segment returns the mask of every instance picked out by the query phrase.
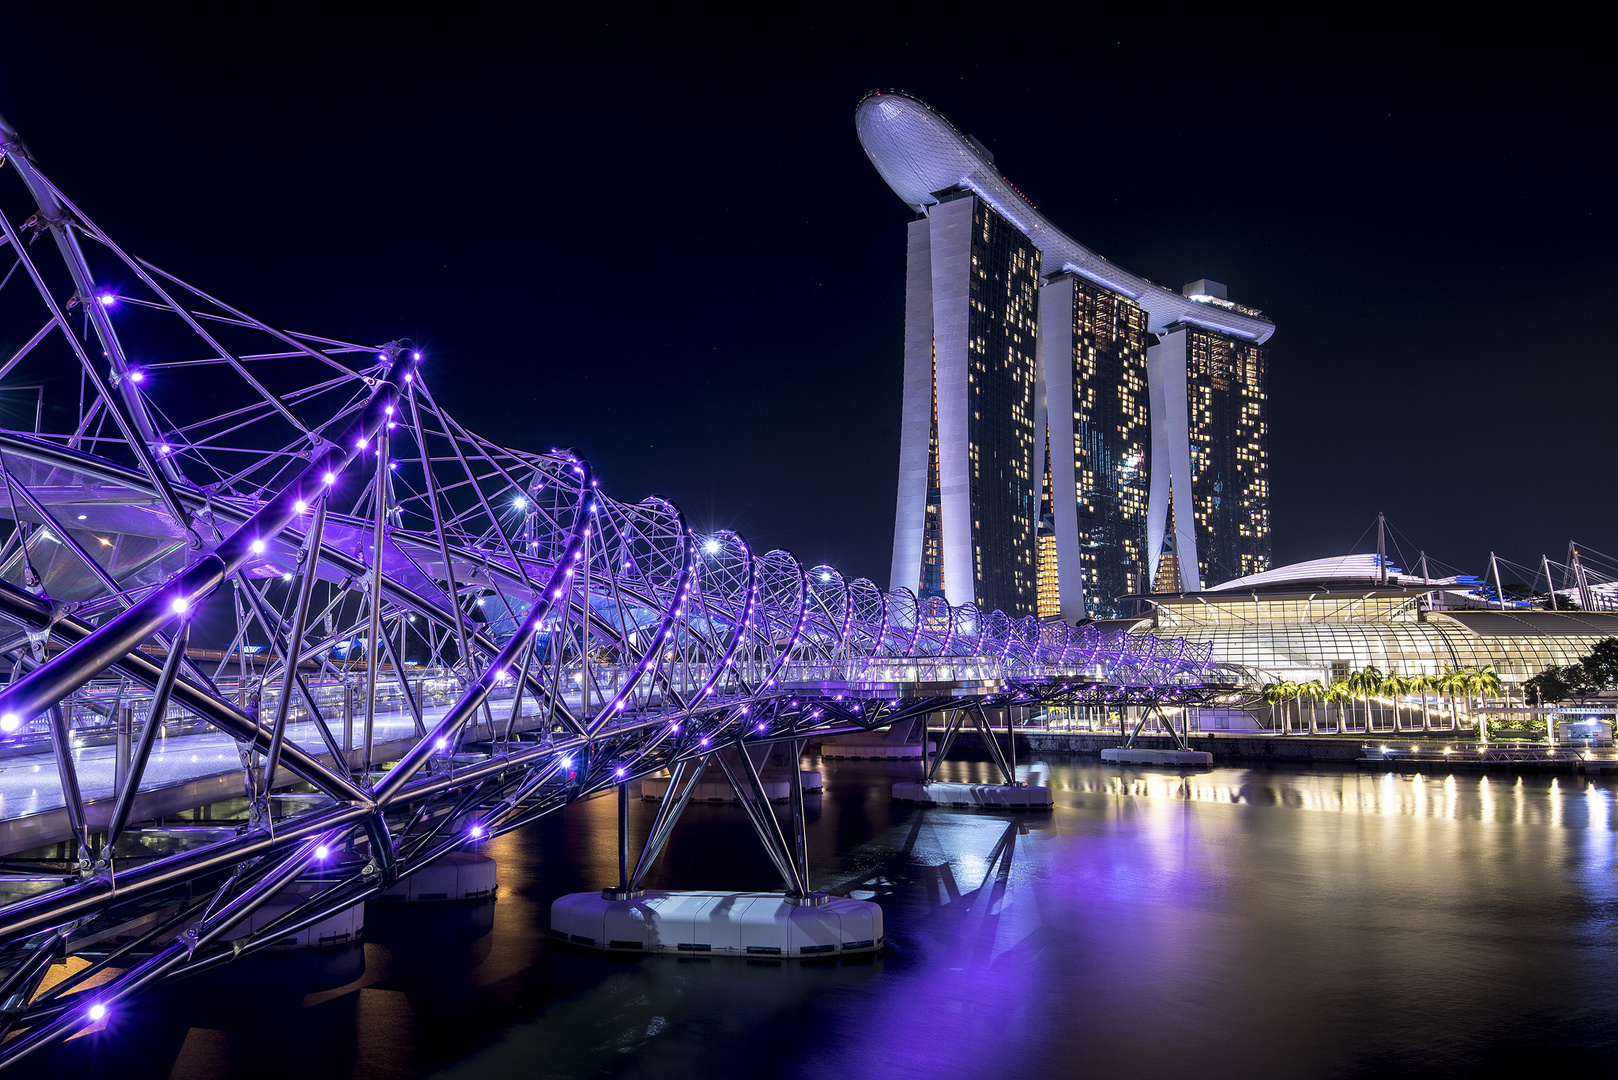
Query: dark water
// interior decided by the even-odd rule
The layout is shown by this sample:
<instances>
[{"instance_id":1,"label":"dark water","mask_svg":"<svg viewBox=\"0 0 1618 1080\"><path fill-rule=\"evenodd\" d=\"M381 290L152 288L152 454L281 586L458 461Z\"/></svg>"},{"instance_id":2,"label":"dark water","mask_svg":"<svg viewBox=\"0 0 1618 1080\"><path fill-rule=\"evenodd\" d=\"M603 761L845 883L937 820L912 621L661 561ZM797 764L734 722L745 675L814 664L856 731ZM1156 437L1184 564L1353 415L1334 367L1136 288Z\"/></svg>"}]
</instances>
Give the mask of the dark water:
<instances>
[{"instance_id":1,"label":"dark water","mask_svg":"<svg viewBox=\"0 0 1618 1080\"><path fill-rule=\"evenodd\" d=\"M1056 810L1034 817L891 805L887 788L916 766L831 763L825 795L808 800L816 886L882 903L891 947L876 959L795 963L664 957L613 958L551 945L544 937L549 902L560 893L607 884L615 877L614 800L601 797L488 846L500 864L500 900L468 909L371 909L365 946L341 954L258 957L141 1005L121 1006L117 1024L29 1070L42 1074L199 1077L748 1077L1223 1076L1463 1075L1512 1069L1608 1074L1618 1069L1614 782L1524 777L1406 778L1348 772L1222 769L1186 776L1050 758ZM692 806L649 885L697 888L768 888L776 883L738 808ZM632 827L643 835L655 805L632 801ZM989 778L986 764L954 763L955 778Z\"/></svg>"}]
</instances>

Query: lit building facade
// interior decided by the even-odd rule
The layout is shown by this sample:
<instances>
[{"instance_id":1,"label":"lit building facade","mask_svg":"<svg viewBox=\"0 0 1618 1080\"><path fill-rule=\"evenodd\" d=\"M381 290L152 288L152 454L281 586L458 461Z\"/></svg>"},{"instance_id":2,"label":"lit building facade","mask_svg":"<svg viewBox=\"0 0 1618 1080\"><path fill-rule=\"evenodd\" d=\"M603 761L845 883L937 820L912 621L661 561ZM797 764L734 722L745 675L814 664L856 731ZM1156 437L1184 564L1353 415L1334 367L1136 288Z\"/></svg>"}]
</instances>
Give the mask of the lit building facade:
<instances>
[{"instance_id":1,"label":"lit building facade","mask_svg":"<svg viewBox=\"0 0 1618 1080\"><path fill-rule=\"evenodd\" d=\"M1271 555L1268 462L1267 358L1261 345L1186 322L1168 326L1147 350L1152 399L1152 490L1149 500L1147 559L1154 592L1192 592L1269 568ZM1185 292L1227 304L1224 286L1205 280L1185 286Z\"/></svg>"},{"instance_id":2,"label":"lit building facade","mask_svg":"<svg viewBox=\"0 0 1618 1080\"><path fill-rule=\"evenodd\" d=\"M1030 241L991 206L967 191L945 192L910 228L906 312L906 362L901 479L895 564L904 586L924 595L944 595L953 604L970 602L1018 616L1036 614L1038 498L1036 440L1036 346L1039 252Z\"/></svg>"},{"instance_id":3,"label":"lit building facade","mask_svg":"<svg viewBox=\"0 0 1618 1080\"><path fill-rule=\"evenodd\" d=\"M1067 622L1132 614L1120 598L1153 586L1177 592L1267 567L1270 546L1263 345L1275 328L1260 312L1228 302L1221 287L1205 281L1178 294L1122 269L1060 232L996 170L992 154L914 97L880 91L863 98L855 112L858 137L881 176L918 215L908 231L903 418L891 587Z\"/></svg>"},{"instance_id":4,"label":"lit building facade","mask_svg":"<svg viewBox=\"0 0 1618 1080\"><path fill-rule=\"evenodd\" d=\"M1581 659L1604 637L1618 635L1618 613L1533 610L1522 604L1506 611L1493 608L1477 578L1425 579L1388 565L1376 554L1358 554L1276 568L1198 592L1151 598L1152 614L1132 629L1210 643L1219 662L1233 670L1249 689L1280 681L1332 683L1368 666L1400 676L1438 675L1449 669L1492 666L1512 695L1520 695L1520 684L1551 665L1568 665Z\"/></svg>"},{"instance_id":5,"label":"lit building facade","mask_svg":"<svg viewBox=\"0 0 1618 1080\"><path fill-rule=\"evenodd\" d=\"M1074 618L1113 618L1128 614L1119 598L1145 589L1150 459L1146 313L1130 299L1070 272L1048 278L1040 292L1040 353L1048 459L1045 470L1054 546L1054 589L1059 598L1057 614Z\"/></svg>"}]
</instances>

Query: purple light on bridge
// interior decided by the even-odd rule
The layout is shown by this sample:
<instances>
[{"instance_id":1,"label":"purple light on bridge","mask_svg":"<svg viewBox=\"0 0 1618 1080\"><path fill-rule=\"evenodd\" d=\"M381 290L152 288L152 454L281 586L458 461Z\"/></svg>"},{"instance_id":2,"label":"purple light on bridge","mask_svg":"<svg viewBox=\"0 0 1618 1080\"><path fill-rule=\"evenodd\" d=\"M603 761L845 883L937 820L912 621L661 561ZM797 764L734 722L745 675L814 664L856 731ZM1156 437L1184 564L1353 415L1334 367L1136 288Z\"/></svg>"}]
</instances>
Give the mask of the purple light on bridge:
<instances>
[{"instance_id":1,"label":"purple light on bridge","mask_svg":"<svg viewBox=\"0 0 1618 1080\"><path fill-rule=\"evenodd\" d=\"M319 844L314 851L314 857L318 860L324 860L330 856L330 849L328 845L324 844Z\"/></svg>"}]
</instances>

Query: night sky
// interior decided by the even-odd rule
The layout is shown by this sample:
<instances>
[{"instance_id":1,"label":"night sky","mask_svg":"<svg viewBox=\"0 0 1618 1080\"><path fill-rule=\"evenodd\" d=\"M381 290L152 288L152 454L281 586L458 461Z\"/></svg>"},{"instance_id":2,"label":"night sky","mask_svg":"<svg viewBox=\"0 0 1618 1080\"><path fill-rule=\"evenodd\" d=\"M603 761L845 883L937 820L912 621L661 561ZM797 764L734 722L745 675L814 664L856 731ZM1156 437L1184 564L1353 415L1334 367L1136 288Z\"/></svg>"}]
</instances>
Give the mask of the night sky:
<instances>
[{"instance_id":1,"label":"night sky","mask_svg":"<svg viewBox=\"0 0 1618 1080\"><path fill-rule=\"evenodd\" d=\"M576 447L617 497L670 496L699 530L722 526L887 584L898 451L905 209L869 164L854 135L853 106L866 90L892 86L918 95L994 151L1000 169L1070 234L1107 257L1170 288L1206 275L1279 324L1270 346L1274 550L1277 563L1366 549L1378 509L1413 543L1461 571L1482 572L1491 548L1522 562L1562 557L1571 538L1618 555L1618 505L1611 480L1615 301L1612 61L1605 48L1500 23L1494 30L1408 24L1280 26L1226 9L1134 9L1113 27L907 16L933 29L861 23L521 22L490 10L448 5L431 18L383 8L330 21L242 21L61 8L35 27L0 15L0 111L21 130L45 172L124 246L271 322L358 341L418 340L437 397L474 429L520 448Z\"/></svg>"}]
</instances>

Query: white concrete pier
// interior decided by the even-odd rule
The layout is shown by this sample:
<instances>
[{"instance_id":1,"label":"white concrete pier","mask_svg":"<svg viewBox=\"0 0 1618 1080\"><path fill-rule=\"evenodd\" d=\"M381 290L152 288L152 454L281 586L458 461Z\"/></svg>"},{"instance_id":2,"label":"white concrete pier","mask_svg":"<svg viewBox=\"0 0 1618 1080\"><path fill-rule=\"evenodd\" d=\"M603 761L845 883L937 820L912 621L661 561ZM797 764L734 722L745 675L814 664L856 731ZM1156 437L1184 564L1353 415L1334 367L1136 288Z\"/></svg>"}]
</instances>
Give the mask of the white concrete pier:
<instances>
[{"instance_id":1,"label":"white concrete pier","mask_svg":"<svg viewBox=\"0 0 1618 1080\"><path fill-rule=\"evenodd\" d=\"M1213 759L1212 754L1204 751L1112 748L1105 748L1100 753L1101 761L1114 764L1138 764L1196 768L1211 767Z\"/></svg>"},{"instance_id":2,"label":"white concrete pier","mask_svg":"<svg viewBox=\"0 0 1618 1080\"><path fill-rule=\"evenodd\" d=\"M358 903L301 930L276 939L265 947L272 951L340 947L356 943L362 938L365 917L365 903ZM246 937L281 917L303 902L307 897L283 893L266 902L227 934L227 941Z\"/></svg>"},{"instance_id":3,"label":"white concrete pier","mask_svg":"<svg viewBox=\"0 0 1618 1080\"><path fill-rule=\"evenodd\" d=\"M1038 785L981 784L972 783L903 781L893 784L892 797L895 801L915 804L1021 810L1040 810L1049 808L1054 804L1050 788Z\"/></svg>"},{"instance_id":4,"label":"white concrete pier","mask_svg":"<svg viewBox=\"0 0 1618 1080\"><path fill-rule=\"evenodd\" d=\"M920 740L891 741L885 732L873 732L836 735L826 739L821 746L821 756L829 759L916 760L922 757ZM928 746L930 755L937 752L937 743L930 740Z\"/></svg>"},{"instance_id":5,"label":"white concrete pier","mask_svg":"<svg viewBox=\"0 0 1618 1080\"><path fill-rule=\"evenodd\" d=\"M471 851L455 851L426 868L398 882L391 888L377 895L373 902L394 903L445 902L487 899L495 895L497 888L497 864L493 858Z\"/></svg>"},{"instance_id":6,"label":"white concrete pier","mask_svg":"<svg viewBox=\"0 0 1618 1080\"><path fill-rule=\"evenodd\" d=\"M882 911L876 903L831 896L816 905L792 903L781 893L757 893L648 890L632 899L612 900L597 892L562 895L551 906L551 931L559 940L606 951L795 958L869 953L883 947Z\"/></svg>"}]
</instances>

